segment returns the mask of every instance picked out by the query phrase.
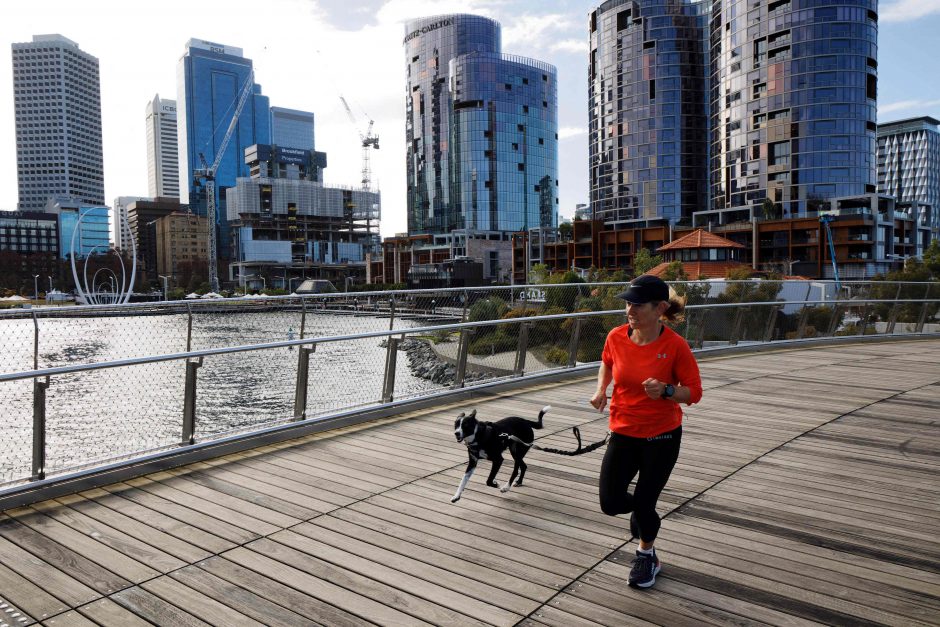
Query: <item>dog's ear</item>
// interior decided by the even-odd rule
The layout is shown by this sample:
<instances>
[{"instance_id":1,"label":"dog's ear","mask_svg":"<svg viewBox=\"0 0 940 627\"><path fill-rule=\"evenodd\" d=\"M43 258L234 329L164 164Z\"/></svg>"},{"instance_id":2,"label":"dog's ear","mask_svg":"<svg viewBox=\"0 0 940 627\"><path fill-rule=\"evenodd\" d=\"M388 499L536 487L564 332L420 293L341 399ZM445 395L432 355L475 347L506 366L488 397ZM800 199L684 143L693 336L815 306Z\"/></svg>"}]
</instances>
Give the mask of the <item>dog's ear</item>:
<instances>
[{"instance_id":1,"label":"dog's ear","mask_svg":"<svg viewBox=\"0 0 940 627\"><path fill-rule=\"evenodd\" d=\"M461 412L457 417L457 419L461 419L461 418L465 417L465 413L463 412Z\"/></svg>"},{"instance_id":2,"label":"dog's ear","mask_svg":"<svg viewBox=\"0 0 940 627\"><path fill-rule=\"evenodd\" d=\"M474 418L475 417L477 412L475 408L474 410L472 410L468 417Z\"/></svg>"}]
</instances>

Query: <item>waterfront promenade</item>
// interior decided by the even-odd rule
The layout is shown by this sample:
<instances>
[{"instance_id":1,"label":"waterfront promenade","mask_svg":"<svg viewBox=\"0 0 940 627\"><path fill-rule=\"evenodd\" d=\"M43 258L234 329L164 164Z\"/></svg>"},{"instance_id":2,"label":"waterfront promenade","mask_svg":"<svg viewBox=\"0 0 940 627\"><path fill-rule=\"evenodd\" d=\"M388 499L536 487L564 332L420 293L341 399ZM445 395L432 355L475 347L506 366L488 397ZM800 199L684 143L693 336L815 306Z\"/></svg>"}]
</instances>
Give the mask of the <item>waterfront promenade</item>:
<instances>
[{"instance_id":1,"label":"waterfront promenade","mask_svg":"<svg viewBox=\"0 0 940 627\"><path fill-rule=\"evenodd\" d=\"M290 441L4 512L0 518L0 625L162 624L491 625L774 624L937 625L940 618L940 339L797 348L701 360L705 398L687 411L682 454L661 503L666 514L658 546L664 566L654 590L634 591L625 585L632 548L626 520L601 515L595 494L601 451L573 458L531 451L526 486L503 495L482 485L489 465L484 461L459 503L448 503L466 464L466 451L453 440L453 418L463 408L475 407L485 421L513 414L534 416L543 405L552 404L540 444L573 449L570 426L579 426L586 443L602 437L607 423L587 403L595 382L590 378L532 386Z\"/></svg>"}]
</instances>

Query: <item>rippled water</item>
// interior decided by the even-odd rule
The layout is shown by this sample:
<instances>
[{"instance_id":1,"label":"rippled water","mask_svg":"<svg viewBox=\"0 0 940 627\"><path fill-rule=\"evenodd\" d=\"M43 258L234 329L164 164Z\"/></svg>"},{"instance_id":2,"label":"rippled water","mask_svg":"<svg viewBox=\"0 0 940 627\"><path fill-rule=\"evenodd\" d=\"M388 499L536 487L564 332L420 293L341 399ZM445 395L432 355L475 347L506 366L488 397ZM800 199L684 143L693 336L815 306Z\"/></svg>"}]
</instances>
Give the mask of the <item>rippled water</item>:
<instances>
[{"instance_id":1,"label":"rippled water","mask_svg":"<svg viewBox=\"0 0 940 627\"><path fill-rule=\"evenodd\" d=\"M186 362L177 361L113 368L53 377L47 392L47 472L55 472L88 463L176 445L181 438ZM281 348L206 357L198 371L196 440L203 440L261 425L287 421L293 417L299 351ZM40 320L39 368L45 368L186 351L188 317L180 315L55 319ZM386 353L381 338L318 344L310 358L307 417L377 402L381 395ZM274 311L245 313L203 314L193 318L191 350L282 341L292 336L299 340L300 313ZM33 381L0 382L0 436L6 446L0 464L0 484L19 480L30 475L33 414ZM33 368L33 320L4 320L0 322L0 336L4 341L0 364L2 373ZM389 329L389 319L308 312L305 325L305 338L344 335ZM412 376L400 354L396 370L395 398L406 397L437 386ZM396 329L414 327L416 322L396 320Z\"/></svg>"}]
</instances>

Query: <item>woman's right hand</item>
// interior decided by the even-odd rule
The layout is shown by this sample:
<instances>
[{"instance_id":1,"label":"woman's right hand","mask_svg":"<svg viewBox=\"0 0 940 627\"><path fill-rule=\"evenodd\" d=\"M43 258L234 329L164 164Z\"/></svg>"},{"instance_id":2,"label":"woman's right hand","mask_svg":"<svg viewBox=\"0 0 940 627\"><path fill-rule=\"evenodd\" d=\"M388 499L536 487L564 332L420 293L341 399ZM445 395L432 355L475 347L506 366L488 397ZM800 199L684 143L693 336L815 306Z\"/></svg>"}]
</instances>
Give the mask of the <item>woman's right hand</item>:
<instances>
[{"instance_id":1,"label":"woman's right hand","mask_svg":"<svg viewBox=\"0 0 940 627\"><path fill-rule=\"evenodd\" d=\"M607 395L605 390L598 390L595 394L590 400L591 405L595 408L602 413L607 404Z\"/></svg>"}]
</instances>

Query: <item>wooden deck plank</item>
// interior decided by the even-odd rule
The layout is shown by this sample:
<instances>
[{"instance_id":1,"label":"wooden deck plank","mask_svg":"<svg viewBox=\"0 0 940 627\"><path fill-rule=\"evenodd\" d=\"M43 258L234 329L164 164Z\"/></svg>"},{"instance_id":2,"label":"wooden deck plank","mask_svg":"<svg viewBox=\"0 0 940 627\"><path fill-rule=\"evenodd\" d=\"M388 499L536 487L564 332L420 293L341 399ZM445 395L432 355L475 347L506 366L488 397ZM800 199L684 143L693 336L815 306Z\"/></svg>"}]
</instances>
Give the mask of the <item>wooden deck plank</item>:
<instances>
[{"instance_id":1,"label":"wooden deck plank","mask_svg":"<svg viewBox=\"0 0 940 627\"><path fill-rule=\"evenodd\" d=\"M22 577L28 580L56 598L61 600L70 607L76 607L101 597L100 593L50 564L45 562L29 552L4 538L0 538L0 564L12 570ZM0 598L4 593L0 592Z\"/></svg>"},{"instance_id":2,"label":"wooden deck plank","mask_svg":"<svg viewBox=\"0 0 940 627\"><path fill-rule=\"evenodd\" d=\"M151 624L134 613L108 598L104 598L78 608L79 612L99 625L121 627L150 627Z\"/></svg>"},{"instance_id":3,"label":"wooden deck plank","mask_svg":"<svg viewBox=\"0 0 940 627\"><path fill-rule=\"evenodd\" d=\"M73 610L54 617L42 622L42 625L46 625L52 627L96 627L96 623L82 615L77 610Z\"/></svg>"},{"instance_id":4,"label":"wooden deck plank","mask_svg":"<svg viewBox=\"0 0 940 627\"><path fill-rule=\"evenodd\" d=\"M227 604L213 598L190 586L186 585L172 577L164 576L141 584L141 588L169 603L181 608L185 608L189 613L211 625L260 625L264 624L232 608Z\"/></svg>"},{"instance_id":5,"label":"wooden deck plank","mask_svg":"<svg viewBox=\"0 0 940 627\"><path fill-rule=\"evenodd\" d=\"M654 590L636 591L625 586L632 546L625 517L605 517L596 503L601 453L569 458L532 450L525 486L504 494L482 485L490 466L484 462L457 505L449 502L466 464L466 452L452 437L453 417L471 407L488 421L515 414L533 419L544 404L553 406L536 436L543 447L574 448L571 426L578 426L586 443L604 437L607 419L588 406L594 376L497 393L279 443L68 496L0 516L0 598L9 590L47 616L27 615L46 624L134 624L134 620L179 624L309 624L684 625L935 624L940 611L940 489L940 435L935 418L940 399L939 340L789 350L702 360L704 401L687 410L681 456L659 503L664 525L658 545L664 566ZM500 478L508 477L512 462L507 458Z\"/></svg>"},{"instance_id":6,"label":"wooden deck plank","mask_svg":"<svg viewBox=\"0 0 940 627\"><path fill-rule=\"evenodd\" d=\"M303 584L298 590L291 581L289 585L221 557L214 557L199 563L198 568L206 573L244 589L249 590L269 603L273 603L285 610L304 617L307 624L319 624L329 627L355 627L365 624L374 624L361 617L348 612L303 592Z\"/></svg>"},{"instance_id":7,"label":"wooden deck plank","mask_svg":"<svg viewBox=\"0 0 940 627\"><path fill-rule=\"evenodd\" d=\"M57 569L72 579L83 583L102 595L106 595L130 585L129 581L105 568L68 547L46 537L18 521L3 515L0 519L0 536L12 542L52 567Z\"/></svg>"}]
</instances>

